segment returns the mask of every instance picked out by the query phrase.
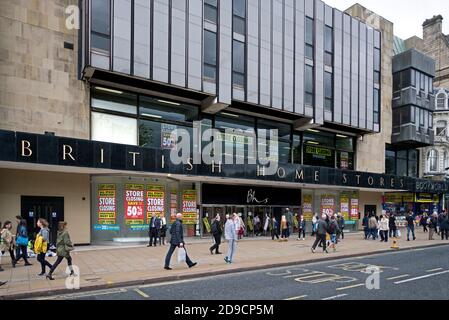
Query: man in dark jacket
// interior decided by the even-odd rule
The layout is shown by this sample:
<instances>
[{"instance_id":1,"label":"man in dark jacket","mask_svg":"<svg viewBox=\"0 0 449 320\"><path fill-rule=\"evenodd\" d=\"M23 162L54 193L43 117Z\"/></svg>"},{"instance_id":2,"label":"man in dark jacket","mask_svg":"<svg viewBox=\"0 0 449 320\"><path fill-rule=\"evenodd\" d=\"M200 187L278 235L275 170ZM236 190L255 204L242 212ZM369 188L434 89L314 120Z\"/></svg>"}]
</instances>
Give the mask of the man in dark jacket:
<instances>
[{"instance_id":1,"label":"man in dark jacket","mask_svg":"<svg viewBox=\"0 0 449 320\"><path fill-rule=\"evenodd\" d=\"M389 220L389 237L391 238L396 237L397 229L396 223L396 219L394 213L390 213Z\"/></svg>"},{"instance_id":2,"label":"man in dark jacket","mask_svg":"<svg viewBox=\"0 0 449 320\"><path fill-rule=\"evenodd\" d=\"M367 213L365 213L363 218L362 223L364 230L365 240L367 240L370 234L369 229L369 218Z\"/></svg>"},{"instance_id":3,"label":"man in dark jacket","mask_svg":"<svg viewBox=\"0 0 449 320\"><path fill-rule=\"evenodd\" d=\"M182 214L178 213L176 216L176 221L172 225L170 231L171 236L170 243L170 247L165 259L165 264L164 269L168 270L172 270L170 267L170 263L171 257L174 252L176 248L183 249L185 250L183 235ZM194 267L198 263L193 263L188 256L186 251L186 262L189 268Z\"/></svg>"},{"instance_id":4,"label":"man in dark jacket","mask_svg":"<svg viewBox=\"0 0 449 320\"><path fill-rule=\"evenodd\" d=\"M152 213L152 218L150 219L149 228L149 238L150 238L148 247L151 247L153 244L154 242L154 246L156 246L157 238L159 234L159 232L161 228L161 219L157 217L155 213Z\"/></svg>"},{"instance_id":5,"label":"man in dark jacket","mask_svg":"<svg viewBox=\"0 0 449 320\"><path fill-rule=\"evenodd\" d=\"M407 241L410 241L410 237L409 236L412 232L413 240L417 240L416 239L414 231L415 225L414 226L415 221L412 212L409 212L407 215L406 219L407 223Z\"/></svg>"},{"instance_id":6,"label":"man in dark jacket","mask_svg":"<svg viewBox=\"0 0 449 320\"><path fill-rule=\"evenodd\" d=\"M327 253L328 253L328 251L326 247L326 235L328 227L328 223L326 222L327 216L328 215L323 214L321 218L318 222L317 229L316 239L311 249L314 254L315 250L318 244L321 242L323 247L323 251Z\"/></svg>"},{"instance_id":7,"label":"man in dark jacket","mask_svg":"<svg viewBox=\"0 0 449 320\"><path fill-rule=\"evenodd\" d=\"M441 222L440 226L441 240L448 240L449 238L449 219L446 213L445 212L442 216Z\"/></svg>"},{"instance_id":8,"label":"man in dark jacket","mask_svg":"<svg viewBox=\"0 0 449 320\"><path fill-rule=\"evenodd\" d=\"M339 240L340 236L343 241L344 239L344 234L345 222L344 217L340 214L342 213L338 213L338 217L337 219L339 231L338 238Z\"/></svg>"},{"instance_id":9,"label":"man in dark jacket","mask_svg":"<svg viewBox=\"0 0 449 320\"><path fill-rule=\"evenodd\" d=\"M219 252L219 247L221 243L221 240L223 232L222 227L220 223L220 215L217 215L211 227L211 231L214 238L215 243L214 244L210 249L211 254L213 254L214 249L216 254L221 254L223 253Z\"/></svg>"}]
</instances>

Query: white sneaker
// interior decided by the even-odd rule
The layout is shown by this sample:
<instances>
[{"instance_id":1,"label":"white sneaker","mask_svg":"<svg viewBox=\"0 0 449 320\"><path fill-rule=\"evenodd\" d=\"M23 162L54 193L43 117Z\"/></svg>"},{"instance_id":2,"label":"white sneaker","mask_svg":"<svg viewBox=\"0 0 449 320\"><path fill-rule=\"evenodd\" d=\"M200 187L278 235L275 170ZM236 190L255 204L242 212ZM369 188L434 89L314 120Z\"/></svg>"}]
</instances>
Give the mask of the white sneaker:
<instances>
[{"instance_id":1,"label":"white sneaker","mask_svg":"<svg viewBox=\"0 0 449 320\"><path fill-rule=\"evenodd\" d=\"M305 241L305 238L301 239L304 241Z\"/></svg>"}]
</instances>

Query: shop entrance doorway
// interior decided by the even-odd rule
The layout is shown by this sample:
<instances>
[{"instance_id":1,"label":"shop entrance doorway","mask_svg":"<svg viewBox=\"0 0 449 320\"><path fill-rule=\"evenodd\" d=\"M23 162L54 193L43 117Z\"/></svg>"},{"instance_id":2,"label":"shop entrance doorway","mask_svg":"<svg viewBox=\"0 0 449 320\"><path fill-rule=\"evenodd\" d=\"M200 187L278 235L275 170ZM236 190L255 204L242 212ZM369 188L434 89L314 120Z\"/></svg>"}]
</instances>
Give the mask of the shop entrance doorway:
<instances>
[{"instance_id":1,"label":"shop entrance doorway","mask_svg":"<svg viewBox=\"0 0 449 320\"><path fill-rule=\"evenodd\" d=\"M21 196L21 217L26 220L27 223L28 235L30 239L34 239L39 230L37 223L38 219L42 218L47 220L49 224L50 234L50 243L54 244L56 241L58 225L58 221L64 221L64 197L47 197L25 196Z\"/></svg>"}]
</instances>

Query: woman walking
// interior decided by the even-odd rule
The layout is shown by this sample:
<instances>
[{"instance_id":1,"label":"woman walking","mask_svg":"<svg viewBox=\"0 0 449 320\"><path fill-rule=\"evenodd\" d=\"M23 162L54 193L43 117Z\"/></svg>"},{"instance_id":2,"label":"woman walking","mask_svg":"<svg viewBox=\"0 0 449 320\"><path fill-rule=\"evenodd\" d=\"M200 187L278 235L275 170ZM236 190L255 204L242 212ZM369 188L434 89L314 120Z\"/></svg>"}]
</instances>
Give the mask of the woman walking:
<instances>
[{"instance_id":1,"label":"woman walking","mask_svg":"<svg viewBox=\"0 0 449 320\"><path fill-rule=\"evenodd\" d=\"M234 254L235 254L237 238L237 234L235 220L236 222L239 218L235 212L233 215L228 218L225 224L225 239L228 240L228 250L227 255L224 259L227 264L231 264L233 261Z\"/></svg>"},{"instance_id":2,"label":"woman walking","mask_svg":"<svg viewBox=\"0 0 449 320\"><path fill-rule=\"evenodd\" d=\"M339 228L337 220L335 216L332 216L330 220L328 230L327 230L330 236L330 241L329 250L332 246L333 251L336 252L337 238L337 233L339 232Z\"/></svg>"},{"instance_id":3,"label":"woman walking","mask_svg":"<svg viewBox=\"0 0 449 320\"><path fill-rule=\"evenodd\" d=\"M161 219L160 239L160 245L164 245L165 247L165 241L167 228L167 224L165 216L163 215Z\"/></svg>"},{"instance_id":4,"label":"woman walking","mask_svg":"<svg viewBox=\"0 0 449 320\"><path fill-rule=\"evenodd\" d=\"M288 224L287 219L285 215L283 215L281 219L281 224L280 222L281 230L281 241L288 241Z\"/></svg>"},{"instance_id":5,"label":"woman walking","mask_svg":"<svg viewBox=\"0 0 449 320\"><path fill-rule=\"evenodd\" d=\"M219 252L219 247L221 243L221 239L223 231L220 223L220 219L221 219L219 214L218 213L212 224L211 229L212 234L214 239L214 245L209 249L212 255L213 253L214 249L216 254L221 254L223 253Z\"/></svg>"},{"instance_id":6,"label":"woman walking","mask_svg":"<svg viewBox=\"0 0 449 320\"><path fill-rule=\"evenodd\" d=\"M55 270L65 257L67 261L68 266L70 270L70 276L74 276L74 271L72 265L72 259L70 253L74 248L69 235L68 231L66 230L67 226L66 222L62 221L58 223L58 230L56 244L57 261L51 266L49 274L47 275L47 279L54 280L52 275Z\"/></svg>"},{"instance_id":7,"label":"woman walking","mask_svg":"<svg viewBox=\"0 0 449 320\"><path fill-rule=\"evenodd\" d=\"M15 262L17 263L21 258L23 258L25 262L25 266L29 266L33 265L28 261L27 247L28 245L28 237L26 220L22 219L20 221L17 229L16 242L17 249L16 254L16 258Z\"/></svg>"},{"instance_id":8,"label":"woman walking","mask_svg":"<svg viewBox=\"0 0 449 320\"><path fill-rule=\"evenodd\" d=\"M298 240L301 240L301 236L302 234L302 238L303 242L305 240L306 226L306 222L303 215L301 215L298 221L298 225L299 231L298 236Z\"/></svg>"},{"instance_id":9,"label":"woman walking","mask_svg":"<svg viewBox=\"0 0 449 320\"><path fill-rule=\"evenodd\" d=\"M14 238L11 232L12 224L10 221L6 221L1 232L0 245L0 272L5 270L1 267L1 257L8 251L10 255L11 259L12 266L14 269L16 264L15 259L13 247L14 245Z\"/></svg>"},{"instance_id":10,"label":"woman walking","mask_svg":"<svg viewBox=\"0 0 449 320\"><path fill-rule=\"evenodd\" d=\"M272 227L271 232L272 239L273 241L276 236L277 240L279 240L279 231L278 233L279 227L279 223L277 222L275 217L273 217L272 220Z\"/></svg>"},{"instance_id":11,"label":"woman walking","mask_svg":"<svg viewBox=\"0 0 449 320\"><path fill-rule=\"evenodd\" d=\"M388 242L389 224L389 220L383 215L382 214L379 223L379 229L381 240L379 241L384 242Z\"/></svg>"},{"instance_id":12,"label":"woman walking","mask_svg":"<svg viewBox=\"0 0 449 320\"><path fill-rule=\"evenodd\" d=\"M51 270L52 266L46 259L46 253L48 248L49 238L49 234L48 223L45 219L41 218L37 220L37 226L41 229L36 237L34 245L34 250L37 255L37 261L39 261L41 265L41 273L37 276L44 276L46 273L46 266L48 266Z\"/></svg>"}]
</instances>

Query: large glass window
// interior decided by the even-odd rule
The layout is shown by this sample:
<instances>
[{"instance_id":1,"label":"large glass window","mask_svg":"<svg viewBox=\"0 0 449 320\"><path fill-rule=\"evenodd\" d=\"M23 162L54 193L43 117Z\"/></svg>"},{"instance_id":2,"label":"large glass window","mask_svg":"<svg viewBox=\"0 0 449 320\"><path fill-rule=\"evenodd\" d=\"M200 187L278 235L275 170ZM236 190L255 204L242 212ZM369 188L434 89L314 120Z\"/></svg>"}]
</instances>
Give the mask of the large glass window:
<instances>
[{"instance_id":1,"label":"large glass window","mask_svg":"<svg viewBox=\"0 0 449 320\"><path fill-rule=\"evenodd\" d=\"M436 99L436 109L440 110L445 109L446 109L448 98L446 94L447 93L442 92L440 93L438 93Z\"/></svg>"},{"instance_id":2,"label":"large glass window","mask_svg":"<svg viewBox=\"0 0 449 320\"><path fill-rule=\"evenodd\" d=\"M303 133L303 150L304 164L307 165L330 167L335 168L335 152L334 147L335 142L334 139L335 135L330 133L322 132L313 129Z\"/></svg>"},{"instance_id":3,"label":"large glass window","mask_svg":"<svg viewBox=\"0 0 449 320\"><path fill-rule=\"evenodd\" d=\"M110 21L110 0L98 0L94 1L91 1L91 46L92 50L99 51L108 55L110 51L110 36L111 32Z\"/></svg>"},{"instance_id":4,"label":"large glass window","mask_svg":"<svg viewBox=\"0 0 449 320\"><path fill-rule=\"evenodd\" d=\"M217 18L217 0L205 0L204 3L204 14L205 20L216 24L218 19Z\"/></svg>"},{"instance_id":5,"label":"large glass window","mask_svg":"<svg viewBox=\"0 0 449 320\"><path fill-rule=\"evenodd\" d=\"M325 47L324 62L326 66L332 67L333 65L333 30L331 27L327 26L325 28Z\"/></svg>"},{"instance_id":6,"label":"large glass window","mask_svg":"<svg viewBox=\"0 0 449 320\"><path fill-rule=\"evenodd\" d=\"M233 31L240 34L245 35L246 33L246 0L233 0Z\"/></svg>"},{"instance_id":7,"label":"large glass window","mask_svg":"<svg viewBox=\"0 0 449 320\"><path fill-rule=\"evenodd\" d=\"M137 120L134 118L125 117L116 115L96 112L91 112L91 139L94 141L99 141L131 145L137 145Z\"/></svg>"},{"instance_id":8,"label":"large glass window","mask_svg":"<svg viewBox=\"0 0 449 320\"><path fill-rule=\"evenodd\" d=\"M144 96L140 96L140 105L139 112L141 117L156 119L160 119L165 121L188 122L192 122L198 119L198 108L196 107L185 105L171 101L154 98Z\"/></svg>"},{"instance_id":9,"label":"large glass window","mask_svg":"<svg viewBox=\"0 0 449 320\"><path fill-rule=\"evenodd\" d=\"M240 87L244 87L245 85L245 47L244 43L236 40L233 40L233 85L239 86Z\"/></svg>"},{"instance_id":10,"label":"large glass window","mask_svg":"<svg viewBox=\"0 0 449 320\"><path fill-rule=\"evenodd\" d=\"M395 151L387 150L386 151L386 174L390 174L395 175L396 173L396 155Z\"/></svg>"},{"instance_id":11,"label":"large glass window","mask_svg":"<svg viewBox=\"0 0 449 320\"><path fill-rule=\"evenodd\" d=\"M427 168L428 172L437 172L438 170L438 152L434 149L432 149L428 151L427 156Z\"/></svg>"},{"instance_id":12,"label":"large glass window","mask_svg":"<svg viewBox=\"0 0 449 320\"><path fill-rule=\"evenodd\" d=\"M216 81L217 59L217 44L216 33L206 30L204 32L204 67L203 74L204 78L209 80Z\"/></svg>"},{"instance_id":13,"label":"large glass window","mask_svg":"<svg viewBox=\"0 0 449 320\"><path fill-rule=\"evenodd\" d=\"M416 150L408 150L408 176L411 177L417 177L418 175L418 151Z\"/></svg>"},{"instance_id":14,"label":"large glass window","mask_svg":"<svg viewBox=\"0 0 449 320\"><path fill-rule=\"evenodd\" d=\"M291 127L290 125L272 121L260 119L257 123L258 136L262 130L266 130L266 135L269 139L269 130L277 130L278 134L278 149L279 163L291 163L291 147L290 143L291 137ZM270 140L269 144L271 145L272 141Z\"/></svg>"},{"instance_id":15,"label":"large glass window","mask_svg":"<svg viewBox=\"0 0 449 320\"><path fill-rule=\"evenodd\" d=\"M325 97L324 106L326 111L332 111L333 109L333 76L330 72L325 72L324 75L324 81Z\"/></svg>"},{"instance_id":16,"label":"large glass window","mask_svg":"<svg viewBox=\"0 0 449 320\"><path fill-rule=\"evenodd\" d=\"M308 17L306 17L305 39L306 53L306 57L312 60L314 59L314 20Z\"/></svg>"},{"instance_id":17,"label":"large glass window","mask_svg":"<svg viewBox=\"0 0 449 320\"><path fill-rule=\"evenodd\" d=\"M115 112L133 114L133 115L137 114L137 95L123 92L123 91L100 87L94 87L91 91L91 105L93 108L105 110Z\"/></svg>"},{"instance_id":18,"label":"large glass window","mask_svg":"<svg viewBox=\"0 0 449 320\"><path fill-rule=\"evenodd\" d=\"M305 87L305 101L306 105L313 106L314 102L314 77L313 75L314 69L311 65L306 65L305 68L305 82L306 80Z\"/></svg>"},{"instance_id":19,"label":"large glass window","mask_svg":"<svg viewBox=\"0 0 449 320\"><path fill-rule=\"evenodd\" d=\"M379 89L374 89L374 113L373 111L374 118L374 122L375 124L379 124L380 122L380 93Z\"/></svg>"},{"instance_id":20,"label":"large glass window","mask_svg":"<svg viewBox=\"0 0 449 320\"><path fill-rule=\"evenodd\" d=\"M396 174L399 176L407 176L407 150L397 151L397 170Z\"/></svg>"}]
</instances>

